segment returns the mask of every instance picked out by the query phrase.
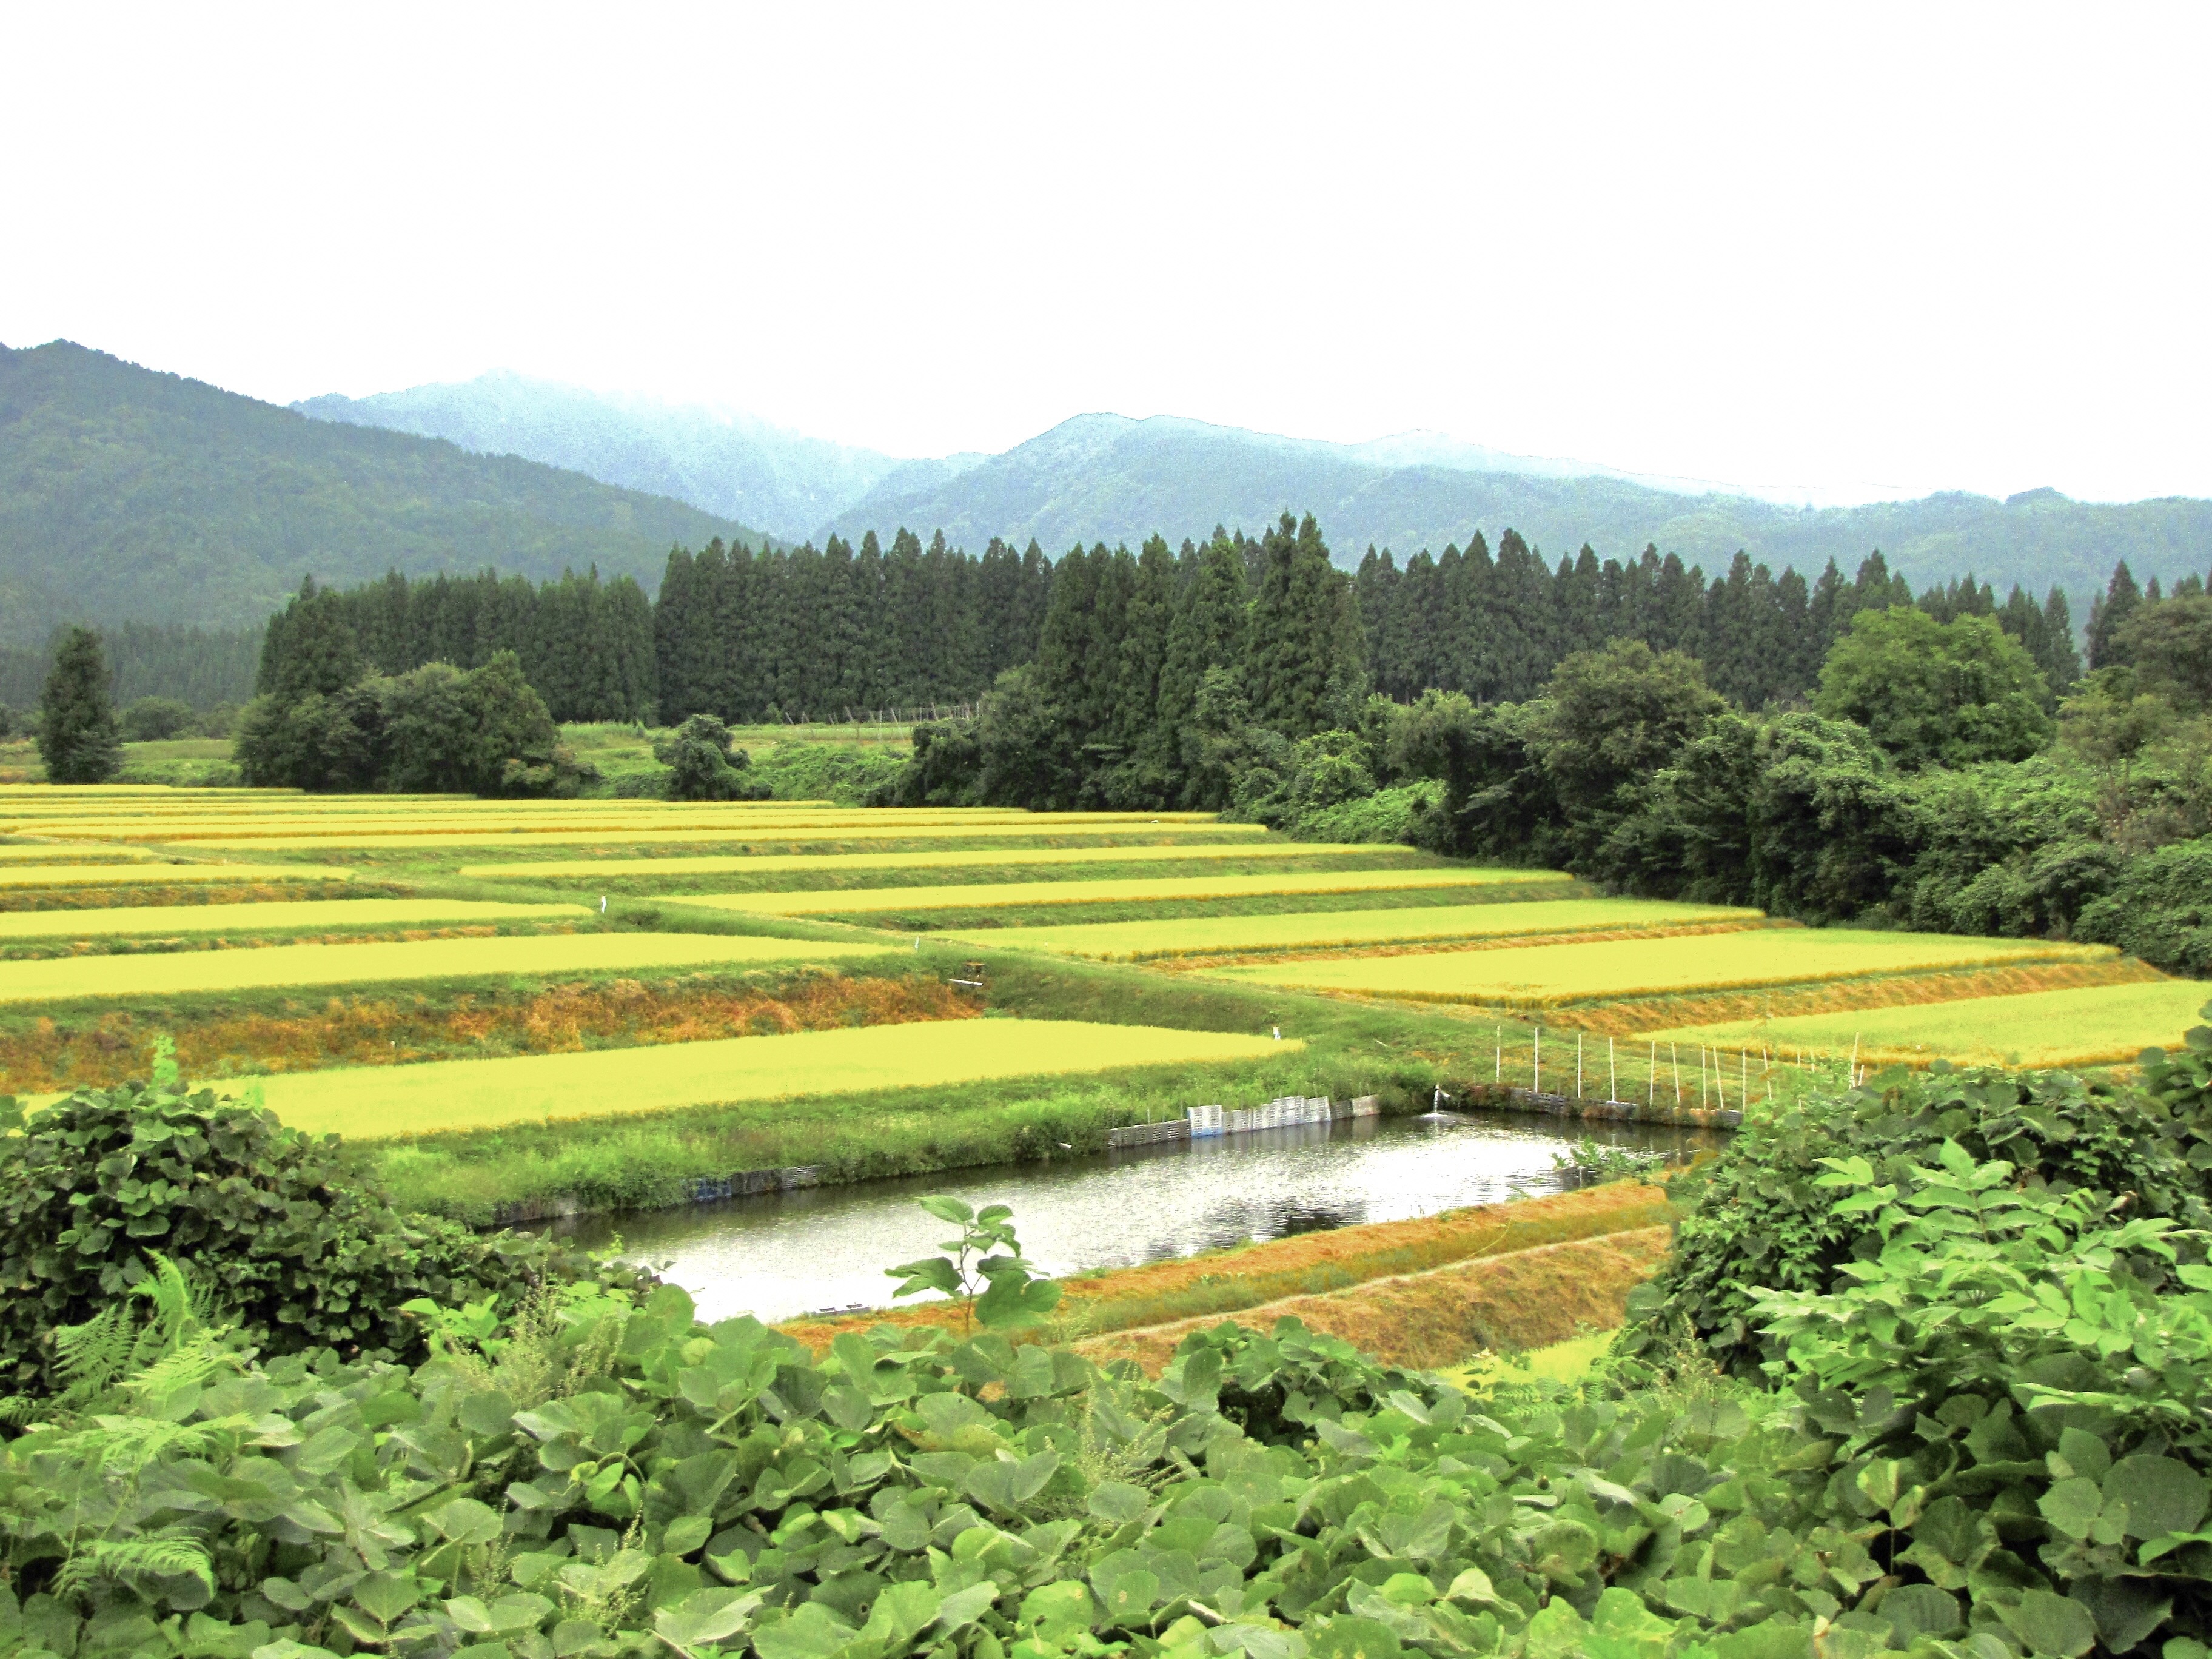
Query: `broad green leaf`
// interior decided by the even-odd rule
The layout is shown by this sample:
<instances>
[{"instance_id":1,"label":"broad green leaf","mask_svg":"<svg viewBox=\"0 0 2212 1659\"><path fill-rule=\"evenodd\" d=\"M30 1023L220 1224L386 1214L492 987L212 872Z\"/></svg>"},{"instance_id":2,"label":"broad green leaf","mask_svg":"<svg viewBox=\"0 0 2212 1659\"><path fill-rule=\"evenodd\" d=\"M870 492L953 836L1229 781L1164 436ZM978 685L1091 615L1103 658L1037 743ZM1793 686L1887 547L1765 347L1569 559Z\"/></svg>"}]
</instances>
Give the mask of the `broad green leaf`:
<instances>
[{"instance_id":1,"label":"broad green leaf","mask_svg":"<svg viewBox=\"0 0 2212 1659\"><path fill-rule=\"evenodd\" d=\"M2033 1654L2059 1659L2079 1659L2096 1644L2097 1630L2093 1613L2081 1602L2046 1590L2031 1589L2025 1591L2016 1605L1998 1604L1995 1609L2004 1625Z\"/></svg>"},{"instance_id":2,"label":"broad green leaf","mask_svg":"<svg viewBox=\"0 0 2212 1659\"><path fill-rule=\"evenodd\" d=\"M2192 1530L2204 1515L2211 1489L2202 1476L2178 1460L2160 1456L2135 1455L2118 1461L2106 1474L2103 1488L2106 1499L2127 1504L2127 1534L2139 1540Z\"/></svg>"}]
</instances>

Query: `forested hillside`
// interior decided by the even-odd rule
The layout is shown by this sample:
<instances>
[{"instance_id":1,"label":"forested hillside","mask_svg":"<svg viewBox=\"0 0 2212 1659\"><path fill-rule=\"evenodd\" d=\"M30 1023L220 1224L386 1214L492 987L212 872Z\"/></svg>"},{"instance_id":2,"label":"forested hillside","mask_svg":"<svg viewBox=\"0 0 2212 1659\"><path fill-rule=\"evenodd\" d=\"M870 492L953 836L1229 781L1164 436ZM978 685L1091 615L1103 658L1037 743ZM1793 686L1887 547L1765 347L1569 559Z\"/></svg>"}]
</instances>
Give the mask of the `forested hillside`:
<instances>
[{"instance_id":1,"label":"forested hillside","mask_svg":"<svg viewBox=\"0 0 2212 1659\"><path fill-rule=\"evenodd\" d=\"M0 349L0 646L37 648L61 621L155 621L220 628L257 627L308 574L341 585L374 580L392 568L414 575L487 566L544 580L574 567L655 581L670 546L746 533L740 526L683 505L525 461L487 458L416 436L324 422L61 341L27 350Z\"/></svg>"},{"instance_id":2,"label":"forested hillside","mask_svg":"<svg viewBox=\"0 0 2212 1659\"><path fill-rule=\"evenodd\" d=\"M264 629L209 629L185 626L127 623L102 630L104 651L113 676L112 695L119 706L146 696L174 699L204 712L223 703L240 703L252 694ZM0 647L0 707L25 709L37 702L53 661L53 640L37 649Z\"/></svg>"},{"instance_id":3,"label":"forested hillside","mask_svg":"<svg viewBox=\"0 0 2212 1659\"><path fill-rule=\"evenodd\" d=\"M829 526L850 539L871 527L901 523L941 527L953 545L981 546L994 535L1018 545L1035 537L1046 547L1139 541L1150 533L1200 536L1212 524L1263 527L1286 507L1309 504L1325 519L1340 565L1353 566L1370 545L1406 556L1485 537L1495 547L1509 527L1553 558L1589 543L1601 557L1630 558L1648 544L1717 572L1741 550L1756 563L1816 571L1832 559L1848 572L1875 549L1919 587L1972 571L2003 591L2016 582L2039 594L2055 584L2078 600L2102 586L2116 561L2168 581L2212 565L2212 502L2179 497L2119 505L2077 502L2042 489L2001 501L1961 492L1850 508L1802 509L1729 494L1685 495L1617 477L1488 469L1538 465L1448 447L1407 453L1386 445L1348 447L1291 440L1181 419L1079 416L944 483L888 479Z\"/></svg>"}]
</instances>

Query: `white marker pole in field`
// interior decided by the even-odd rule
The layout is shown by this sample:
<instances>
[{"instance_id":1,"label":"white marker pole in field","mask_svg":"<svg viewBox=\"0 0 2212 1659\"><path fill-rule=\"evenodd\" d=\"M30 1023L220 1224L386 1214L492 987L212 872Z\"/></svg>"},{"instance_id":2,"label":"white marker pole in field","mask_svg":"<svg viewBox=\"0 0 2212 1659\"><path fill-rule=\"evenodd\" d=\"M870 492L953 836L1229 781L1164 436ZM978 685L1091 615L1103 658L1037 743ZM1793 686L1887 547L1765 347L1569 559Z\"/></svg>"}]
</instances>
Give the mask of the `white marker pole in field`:
<instances>
[{"instance_id":1,"label":"white marker pole in field","mask_svg":"<svg viewBox=\"0 0 2212 1659\"><path fill-rule=\"evenodd\" d=\"M1578 1101L1583 1097L1583 1035L1579 1030L1577 1034L1576 1052L1576 1095Z\"/></svg>"},{"instance_id":2,"label":"white marker pole in field","mask_svg":"<svg viewBox=\"0 0 2212 1659\"><path fill-rule=\"evenodd\" d=\"M1532 1027L1532 1094L1540 1094L1540 1026Z\"/></svg>"},{"instance_id":3,"label":"white marker pole in field","mask_svg":"<svg viewBox=\"0 0 2212 1659\"><path fill-rule=\"evenodd\" d=\"M1656 1109L1656 1038L1650 1043L1647 1092L1647 1105Z\"/></svg>"},{"instance_id":4,"label":"white marker pole in field","mask_svg":"<svg viewBox=\"0 0 2212 1659\"><path fill-rule=\"evenodd\" d=\"M1682 1090L1681 1075L1679 1060L1679 1046L1677 1042L1670 1042L1670 1058L1674 1077L1674 1082L1676 1109L1680 1109L1682 1103Z\"/></svg>"},{"instance_id":5,"label":"white marker pole in field","mask_svg":"<svg viewBox=\"0 0 2212 1659\"><path fill-rule=\"evenodd\" d=\"M1617 1069L1614 1038L1608 1036L1608 1104L1618 1101Z\"/></svg>"}]
</instances>

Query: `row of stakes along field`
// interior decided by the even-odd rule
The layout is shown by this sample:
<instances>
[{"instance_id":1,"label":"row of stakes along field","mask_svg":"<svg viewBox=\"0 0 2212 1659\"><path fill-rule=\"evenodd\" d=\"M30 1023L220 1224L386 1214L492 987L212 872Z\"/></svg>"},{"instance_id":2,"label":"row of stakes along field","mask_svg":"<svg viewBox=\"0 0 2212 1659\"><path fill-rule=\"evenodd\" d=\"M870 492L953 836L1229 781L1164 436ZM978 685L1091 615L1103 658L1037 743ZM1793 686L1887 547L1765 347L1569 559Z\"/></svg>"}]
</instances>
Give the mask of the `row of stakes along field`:
<instances>
[{"instance_id":1,"label":"row of stakes along field","mask_svg":"<svg viewBox=\"0 0 2212 1659\"><path fill-rule=\"evenodd\" d=\"M1644 1047L1644 1094L1657 1098L1660 1054L1735 1054L1739 1091L1747 1060L2123 1064L2195 1024L2204 988L2159 975L2104 946L1795 926L1745 908L1601 896L1560 872L1470 867L1395 846L1310 844L1199 814L839 808L828 803L512 802L131 788L70 791L0 787L0 1007L9 1018L70 1019L224 999L292 1010L398 997L431 1005L507 980L542 987L785 985L797 976L956 980L945 952L1104 964L1255 991L1293 1012L1316 996L1493 1024L1501 1079L1509 1048L1527 1082L1541 1080L1539 1027L1604 1041L1613 1092L1623 1042ZM849 1030L763 1025L688 1040L679 1021L630 1039L547 1024L544 1051L473 1059L392 1042L393 1064L271 1062L265 1097L288 1120L365 1138L863 1089L1200 1064L1297 1052L1269 1031L1190 1031L1154 1023L949 1018L981 1006L854 994Z\"/></svg>"}]
</instances>

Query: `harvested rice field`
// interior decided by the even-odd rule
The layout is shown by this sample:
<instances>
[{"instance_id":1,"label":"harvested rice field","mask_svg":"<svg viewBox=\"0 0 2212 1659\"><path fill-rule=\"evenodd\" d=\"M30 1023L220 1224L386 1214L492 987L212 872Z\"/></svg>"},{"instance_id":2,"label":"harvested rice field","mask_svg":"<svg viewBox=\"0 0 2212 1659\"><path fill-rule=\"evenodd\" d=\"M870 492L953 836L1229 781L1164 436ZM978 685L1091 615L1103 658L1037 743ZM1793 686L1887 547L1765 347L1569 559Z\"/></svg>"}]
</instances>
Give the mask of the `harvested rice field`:
<instances>
[{"instance_id":1,"label":"harvested rice field","mask_svg":"<svg viewBox=\"0 0 2212 1659\"><path fill-rule=\"evenodd\" d=\"M595 914L578 904L538 904L459 900L368 899L239 903L0 913L0 940L34 939L89 939L114 936L325 929L383 929L575 921Z\"/></svg>"},{"instance_id":2,"label":"harvested rice field","mask_svg":"<svg viewBox=\"0 0 2212 1659\"><path fill-rule=\"evenodd\" d=\"M173 955L104 956L0 963L0 1004L58 1003L88 998L120 998L392 982L422 982L487 976L613 974L770 963L831 962L884 954L886 947L864 943L829 943L745 936L659 933L593 933L357 944L273 945L256 950Z\"/></svg>"},{"instance_id":3,"label":"harvested rice field","mask_svg":"<svg viewBox=\"0 0 2212 1659\"><path fill-rule=\"evenodd\" d=\"M1513 869L1456 868L1268 873L1249 875L845 889L784 894L758 893L684 896L683 902L767 915L866 915L887 911L1211 900L1282 895L1325 895L1376 890L1466 888L1571 881L1566 875Z\"/></svg>"},{"instance_id":4,"label":"harvested rice field","mask_svg":"<svg viewBox=\"0 0 2212 1659\"><path fill-rule=\"evenodd\" d=\"M1349 947L1423 946L1435 942L1601 931L1758 926L1765 919L1755 909L1636 900L1560 900L1458 906L1170 919L947 934L947 938L1107 961L1139 961ZM1392 885L1411 885L1402 876Z\"/></svg>"},{"instance_id":5,"label":"harvested rice field","mask_svg":"<svg viewBox=\"0 0 2212 1659\"><path fill-rule=\"evenodd\" d=\"M181 864L159 861L118 863L56 862L40 865L9 865L0 867L0 887L51 888L211 884L258 884L289 881L344 881L351 877L348 870L307 865L260 866L230 863Z\"/></svg>"},{"instance_id":6,"label":"harvested rice field","mask_svg":"<svg viewBox=\"0 0 2212 1659\"><path fill-rule=\"evenodd\" d=\"M878 853L671 856L653 858L523 860L463 866L459 873L466 878L551 879L859 872L927 868L1053 866L1101 863L1357 856L1369 859L1410 857L1412 849L1392 846L1282 842L990 849L951 848Z\"/></svg>"},{"instance_id":7,"label":"harvested rice field","mask_svg":"<svg viewBox=\"0 0 2212 1659\"><path fill-rule=\"evenodd\" d=\"M617 1050L289 1074L262 1079L264 1103L284 1121L303 1129L374 1139L567 1119L627 1115L690 1106L1039 1076L1273 1057L1296 1048L1263 1037L1079 1021L996 1019L921 1023Z\"/></svg>"},{"instance_id":8,"label":"harvested rice field","mask_svg":"<svg viewBox=\"0 0 2212 1659\"><path fill-rule=\"evenodd\" d=\"M1919 1065L1938 1058L1962 1064L2065 1068L2130 1063L2148 1047L2179 1048L2185 1030L2201 1024L2212 987L2197 981L2161 980L2152 982L2075 988L1948 1002L1676 1028L1651 1034L1658 1042L1765 1049L1784 1059L1802 1051L1832 1059L1856 1053L1861 1063Z\"/></svg>"},{"instance_id":9,"label":"harvested rice field","mask_svg":"<svg viewBox=\"0 0 2212 1659\"><path fill-rule=\"evenodd\" d=\"M1533 1011L1583 1002L1769 985L1796 984L2022 963L2110 961L2118 954L2108 946L1839 929L1778 928L1677 938L1554 944L1388 957L1327 959L1215 969L1212 973L1259 983L1403 1000L1462 1003Z\"/></svg>"}]
</instances>

